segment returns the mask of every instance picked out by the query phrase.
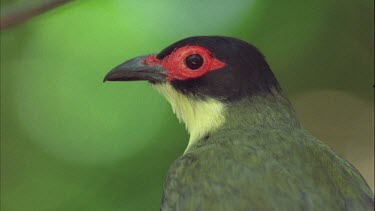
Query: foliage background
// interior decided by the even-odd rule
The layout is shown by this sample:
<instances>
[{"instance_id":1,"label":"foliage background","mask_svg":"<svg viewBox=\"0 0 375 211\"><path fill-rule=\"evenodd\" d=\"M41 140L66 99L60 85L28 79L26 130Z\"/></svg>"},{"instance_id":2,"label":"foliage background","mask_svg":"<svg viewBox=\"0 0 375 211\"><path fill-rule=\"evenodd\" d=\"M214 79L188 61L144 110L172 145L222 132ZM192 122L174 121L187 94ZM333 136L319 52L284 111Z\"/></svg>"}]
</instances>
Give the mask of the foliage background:
<instances>
[{"instance_id":1,"label":"foliage background","mask_svg":"<svg viewBox=\"0 0 375 211\"><path fill-rule=\"evenodd\" d=\"M145 82L119 83L102 83L103 76L113 67L131 57L159 51L176 40L195 35L222 35L238 37L255 45L265 54L274 72L295 106L304 126L321 140L356 165L373 188L374 136L373 103L374 53L374 2L369 0L356 1L352 0L283 1L259 0L216 1L212 0L192 1L172 0L152 1L88 0L69 3L1 32L1 210L39 210L158 210L161 197L163 180L170 164L182 154L188 139L184 126L179 124L166 101ZM28 1L1 0L1 11L3 16L16 5L23 4Z\"/></svg>"}]
</instances>

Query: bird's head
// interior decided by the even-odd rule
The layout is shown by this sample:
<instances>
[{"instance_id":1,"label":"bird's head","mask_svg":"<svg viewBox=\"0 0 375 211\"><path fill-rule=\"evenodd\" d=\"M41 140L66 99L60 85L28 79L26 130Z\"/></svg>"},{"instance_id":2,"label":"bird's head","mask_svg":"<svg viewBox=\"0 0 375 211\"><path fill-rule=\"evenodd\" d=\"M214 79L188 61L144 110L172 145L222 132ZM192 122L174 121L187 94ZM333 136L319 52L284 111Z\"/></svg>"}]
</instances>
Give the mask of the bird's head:
<instances>
[{"instance_id":1,"label":"bird's head","mask_svg":"<svg viewBox=\"0 0 375 211\"><path fill-rule=\"evenodd\" d=\"M145 80L150 82L165 96L172 106L179 119L185 123L190 134L190 143L219 128L225 121L225 109L228 104L257 94L277 92L279 89L279 85L263 55L253 46L236 38L216 36L200 36L183 39L167 47L159 53L134 58L123 63L113 69L105 76L104 81L124 81Z\"/></svg>"},{"instance_id":2,"label":"bird's head","mask_svg":"<svg viewBox=\"0 0 375 211\"><path fill-rule=\"evenodd\" d=\"M198 37L192 37L181 40L169 46L157 54L153 54L137 57L122 63L107 74L104 81L123 81L146 80L156 85L167 84L171 85L175 90L187 96L200 99L205 99L210 98L222 101L228 101L235 100L260 92L268 92L279 88L278 84L267 63L262 54L253 46L243 41L234 38L215 36L202 36Z\"/></svg>"}]
</instances>

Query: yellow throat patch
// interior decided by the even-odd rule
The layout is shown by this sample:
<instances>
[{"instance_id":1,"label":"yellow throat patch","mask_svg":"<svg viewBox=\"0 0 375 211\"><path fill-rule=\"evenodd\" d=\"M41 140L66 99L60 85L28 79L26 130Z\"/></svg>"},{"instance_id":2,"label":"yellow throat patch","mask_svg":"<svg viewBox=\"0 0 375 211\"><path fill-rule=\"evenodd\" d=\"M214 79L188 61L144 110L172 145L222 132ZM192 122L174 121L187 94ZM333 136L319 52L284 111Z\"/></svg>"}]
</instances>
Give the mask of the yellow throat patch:
<instances>
[{"instance_id":1,"label":"yellow throat patch","mask_svg":"<svg viewBox=\"0 0 375 211\"><path fill-rule=\"evenodd\" d=\"M180 121L184 122L188 132L190 136L189 142L185 152L197 141L209 133L214 131L220 127L225 121L224 112L225 107L223 103L213 99L203 100L192 99L184 95L173 88L168 82L164 84L159 84L153 85L157 90L164 95L171 105L174 112Z\"/></svg>"}]
</instances>

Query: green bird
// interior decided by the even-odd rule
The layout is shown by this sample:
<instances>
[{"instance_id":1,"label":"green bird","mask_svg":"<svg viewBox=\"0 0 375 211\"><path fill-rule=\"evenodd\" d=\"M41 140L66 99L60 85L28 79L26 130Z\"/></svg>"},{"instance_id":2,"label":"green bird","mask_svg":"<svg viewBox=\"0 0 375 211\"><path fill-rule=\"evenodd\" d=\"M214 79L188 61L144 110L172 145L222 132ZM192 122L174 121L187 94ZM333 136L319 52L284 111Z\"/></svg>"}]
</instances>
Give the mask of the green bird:
<instances>
[{"instance_id":1,"label":"green bird","mask_svg":"<svg viewBox=\"0 0 375 211\"><path fill-rule=\"evenodd\" d=\"M116 67L105 76L104 81L124 81L147 80L166 97L178 118L184 123L190 135L190 139L184 154L172 164L165 179L161 210L166 211L174 210L183 211L198 210L203 211L286 210L374 210L374 195L360 173L347 161L310 134L302 127L290 102L282 90L264 57L253 45L235 38L216 36L200 36L183 39L173 44L158 53L134 58Z\"/></svg>"}]
</instances>

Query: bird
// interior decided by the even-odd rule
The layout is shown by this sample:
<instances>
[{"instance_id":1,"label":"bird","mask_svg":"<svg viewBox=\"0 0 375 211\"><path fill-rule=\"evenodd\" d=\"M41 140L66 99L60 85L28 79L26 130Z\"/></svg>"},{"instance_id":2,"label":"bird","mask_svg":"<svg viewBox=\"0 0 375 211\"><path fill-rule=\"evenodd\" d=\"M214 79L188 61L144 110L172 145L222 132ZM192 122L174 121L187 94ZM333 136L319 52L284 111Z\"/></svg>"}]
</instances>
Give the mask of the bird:
<instances>
[{"instance_id":1,"label":"bird","mask_svg":"<svg viewBox=\"0 0 375 211\"><path fill-rule=\"evenodd\" d=\"M203 211L250 210L374 210L374 194L364 179L355 167L303 128L291 103L276 78L264 56L256 47L245 41L236 38L223 36L193 36L175 42L158 53L133 58L117 66L106 74L103 81L147 81L163 95L170 104L178 119L184 123L190 136L187 147L183 154L173 162L168 171L164 183L160 209L164 211L178 210L182 211L199 210Z\"/></svg>"}]
</instances>

